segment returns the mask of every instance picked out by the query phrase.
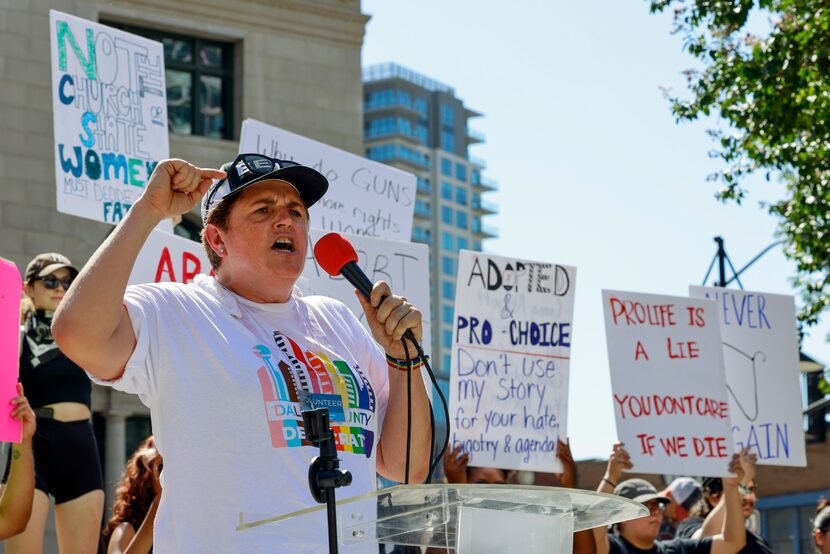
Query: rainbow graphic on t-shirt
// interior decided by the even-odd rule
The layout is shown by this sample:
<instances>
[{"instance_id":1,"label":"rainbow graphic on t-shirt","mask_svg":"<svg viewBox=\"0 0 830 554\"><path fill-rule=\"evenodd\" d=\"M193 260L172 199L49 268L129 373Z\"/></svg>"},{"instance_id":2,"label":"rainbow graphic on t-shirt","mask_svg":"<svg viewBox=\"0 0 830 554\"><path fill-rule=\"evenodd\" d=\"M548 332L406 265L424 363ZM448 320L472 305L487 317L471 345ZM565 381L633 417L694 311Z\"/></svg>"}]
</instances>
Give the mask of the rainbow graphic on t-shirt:
<instances>
[{"instance_id":1,"label":"rainbow graphic on t-shirt","mask_svg":"<svg viewBox=\"0 0 830 554\"><path fill-rule=\"evenodd\" d=\"M329 407L331 427L334 433L337 450L371 457L374 442L376 425L374 421L376 401L373 388L364 372L356 363L350 364L343 360L331 358L323 352L314 353L303 349L293 340L281 332L274 332L275 352L265 345L255 345L254 354L263 361L257 372L261 387L271 440L274 448L298 447L311 444L305 438L304 426L301 411L301 398L310 398L313 403Z\"/></svg>"}]
</instances>

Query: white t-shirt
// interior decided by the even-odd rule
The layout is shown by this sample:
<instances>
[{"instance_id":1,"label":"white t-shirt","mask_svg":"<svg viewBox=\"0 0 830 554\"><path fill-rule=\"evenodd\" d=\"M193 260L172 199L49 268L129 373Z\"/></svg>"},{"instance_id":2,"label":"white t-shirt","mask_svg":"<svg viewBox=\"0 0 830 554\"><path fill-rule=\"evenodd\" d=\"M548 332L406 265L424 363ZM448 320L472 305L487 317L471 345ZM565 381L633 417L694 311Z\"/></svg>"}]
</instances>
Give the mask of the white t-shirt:
<instances>
[{"instance_id":1,"label":"white t-shirt","mask_svg":"<svg viewBox=\"0 0 830 554\"><path fill-rule=\"evenodd\" d=\"M374 491L376 450L388 399L388 373L382 351L351 311L339 301L321 296L301 297L296 287L292 298L284 304L257 304L232 293L211 277L200 275L189 285L169 283L129 286L124 299L138 342L121 378L103 383L139 396L150 409L156 445L165 460L162 475L163 493L155 523L154 550L158 554L193 552L325 552L327 547L325 509L318 514L316 521L292 529L290 542L274 541L274 529L235 531L241 520L249 522L317 505L310 494L307 477L310 460L320 452L304 439L300 402L304 394L316 407L328 406L342 468L352 472L352 485L336 490L339 499Z\"/></svg>"}]
</instances>

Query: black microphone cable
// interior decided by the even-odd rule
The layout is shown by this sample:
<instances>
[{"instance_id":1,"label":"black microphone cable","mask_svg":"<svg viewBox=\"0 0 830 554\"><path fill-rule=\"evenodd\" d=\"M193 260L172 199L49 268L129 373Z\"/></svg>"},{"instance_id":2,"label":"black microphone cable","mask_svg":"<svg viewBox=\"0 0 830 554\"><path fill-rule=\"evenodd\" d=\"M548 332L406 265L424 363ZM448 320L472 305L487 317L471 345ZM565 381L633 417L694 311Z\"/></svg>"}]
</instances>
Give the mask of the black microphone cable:
<instances>
[{"instance_id":1,"label":"black microphone cable","mask_svg":"<svg viewBox=\"0 0 830 554\"><path fill-rule=\"evenodd\" d=\"M426 483L431 483L434 471L447 449L449 440L449 414L447 401L439 385L429 362L421 346L417 341L412 341L420 358L421 358L433 385L441 401L446 423L446 431L442 446L438 454L433 459L434 449L435 425L434 415L432 409L432 402L430 399L430 463ZM402 338L402 342L409 365L407 380L407 430L405 476L405 484L409 483L410 454L411 442L411 373L412 365L406 340Z\"/></svg>"}]
</instances>

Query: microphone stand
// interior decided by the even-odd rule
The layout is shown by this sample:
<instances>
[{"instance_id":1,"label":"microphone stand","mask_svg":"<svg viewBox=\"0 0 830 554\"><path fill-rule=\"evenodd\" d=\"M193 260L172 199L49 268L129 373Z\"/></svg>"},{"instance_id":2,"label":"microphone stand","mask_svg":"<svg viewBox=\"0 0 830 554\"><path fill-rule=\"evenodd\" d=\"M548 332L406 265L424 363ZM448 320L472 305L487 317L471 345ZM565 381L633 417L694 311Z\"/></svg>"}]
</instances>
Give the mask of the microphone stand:
<instances>
[{"instance_id":1,"label":"microphone stand","mask_svg":"<svg viewBox=\"0 0 830 554\"><path fill-rule=\"evenodd\" d=\"M329 424L329 413L327 408L319 408L302 412L306 438L314 445L319 447L320 455L313 458L310 465L308 475L309 488L314 499L319 503L325 503L327 507L328 541L330 554L337 554L338 550L335 489L344 486L350 485L352 481L351 472L339 470L339 464L333 432Z\"/></svg>"}]
</instances>

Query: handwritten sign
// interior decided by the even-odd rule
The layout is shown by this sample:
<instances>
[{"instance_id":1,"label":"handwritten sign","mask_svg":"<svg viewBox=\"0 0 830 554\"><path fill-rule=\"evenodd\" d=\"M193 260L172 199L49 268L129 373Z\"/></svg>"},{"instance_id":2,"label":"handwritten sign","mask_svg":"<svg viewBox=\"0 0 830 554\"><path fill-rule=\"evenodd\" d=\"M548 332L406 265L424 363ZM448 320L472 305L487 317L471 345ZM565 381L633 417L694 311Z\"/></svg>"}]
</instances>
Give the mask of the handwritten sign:
<instances>
[{"instance_id":1,"label":"handwritten sign","mask_svg":"<svg viewBox=\"0 0 830 554\"><path fill-rule=\"evenodd\" d=\"M19 363L20 317L20 303L22 291L22 276L13 262L0 258L0 442L14 442L19 443L21 439L22 427L20 421L11 417L11 400L18 396L17 388Z\"/></svg>"},{"instance_id":2,"label":"handwritten sign","mask_svg":"<svg viewBox=\"0 0 830 554\"><path fill-rule=\"evenodd\" d=\"M734 442L737 449L748 446L758 455L758 464L806 467L806 458L798 364L799 360L794 298L790 296L717 288L690 286L690 297L707 298L716 301L719 317Z\"/></svg>"},{"instance_id":3,"label":"handwritten sign","mask_svg":"<svg viewBox=\"0 0 830 554\"><path fill-rule=\"evenodd\" d=\"M603 301L614 408L619 439L624 442L637 472L713 476L726 476L729 459L733 453L729 407L715 303L707 300L603 290Z\"/></svg>"},{"instance_id":4,"label":"handwritten sign","mask_svg":"<svg viewBox=\"0 0 830 554\"><path fill-rule=\"evenodd\" d=\"M452 446L460 445L470 456L470 465L534 471L561 472L561 465L555 454L557 440L567 434L567 401L576 269L572 267L495 256L462 250L459 257L450 384L450 421Z\"/></svg>"},{"instance_id":5,"label":"handwritten sign","mask_svg":"<svg viewBox=\"0 0 830 554\"><path fill-rule=\"evenodd\" d=\"M164 282L172 282L187 283L192 281L195 276L201 273L210 274L212 269L201 243L170 233L155 229L150 235L136 259L133 269L129 279L129 284L138 284Z\"/></svg>"},{"instance_id":6,"label":"handwritten sign","mask_svg":"<svg viewBox=\"0 0 830 554\"><path fill-rule=\"evenodd\" d=\"M149 177L158 161L169 156L164 58L162 44L60 12L50 10L53 112L55 139L55 167L58 211L107 223L118 223L140 196Z\"/></svg>"},{"instance_id":7,"label":"handwritten sign","mask_svg":"<svg viewBox=\"0 0 830 554\"><path fill-rule=\"evenodd\" d=\"M414 175L252 119L243 121L240 143L240 152L256 152L276 158L292 160L314 168L327 177L330 186L326 196L310 209L311 227L342 233L410 242L416 191L416 179Z\"/></svg>"},{"instance_id":8,"label":"handwritten sign","mask_svg":"<svg viewBox=\"0 0 830 554\"><path fill-rule=\"evenodd\" d=\"M422 348L428 355L431 351L431 322L429 288L429 250L426 244L381 239L362 236L344 235L355 248L358 254L358 264L373 283L379 280L384 280L389 284L394 294L403 296L422 312L423 331ZM323 295L333 297L345 303L368 329L363 311L351 285L342 277L331 277L319 266L313 256L313 249L310 247L302 275L297 282L297 286L307 295ZM313 244L328 232L312 229L310 233ZM431 383L427 390L431 390Z\"/></svg>"},{"instance_id":9,"label":"handwritten sign","mask_svg":"<svg viewBox=\"0 0 830 554\"><path fill-rule=\"evenodd\" d=\"M429 248L423 244L387 240L356 236L346 236L358 252L360 266L372 281L385 280L396 294L404 296L422 311L424 332L422 347L427 354L431 351L430 327L431 323L429 295ZM201 243L155 229L151 234L138 256L129 280L129 284L168 282L188 283L199 273L212 274L212 269ZM365 326L365 316L352 286L342 277L330 277L314 260L312 244L327 233L319 230L310 230L311 240L304 269L296 284L305 295L324 295L342 300L356 315Z\"/></svg>"}]
</instances>

